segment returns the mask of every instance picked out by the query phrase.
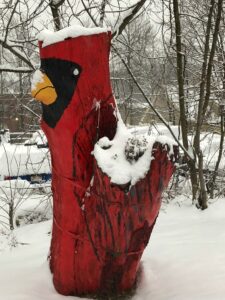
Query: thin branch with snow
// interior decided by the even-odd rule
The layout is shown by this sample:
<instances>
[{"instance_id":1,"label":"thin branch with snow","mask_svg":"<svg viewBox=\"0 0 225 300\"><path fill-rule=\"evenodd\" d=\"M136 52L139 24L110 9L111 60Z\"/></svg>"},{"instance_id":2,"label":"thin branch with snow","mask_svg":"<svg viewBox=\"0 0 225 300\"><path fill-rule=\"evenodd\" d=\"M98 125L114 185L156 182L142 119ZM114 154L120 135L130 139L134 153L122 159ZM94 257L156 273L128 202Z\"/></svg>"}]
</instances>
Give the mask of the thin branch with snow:
<instances>
[{"instance_id":1,"label":"thin branch with snow","mask_svg":"<svg viewBox=\"0 0 225 300\"><path fill-rule=\"evenodd\" d=\"M116 29L112 34L112 38L113 38L121 34L125 28L131 21L144 5L146 2L146 0L139 0L136 5L130 10L129 10L124 18L120 23L119 26L118 25Z\"/></svg>"}]
</instances>

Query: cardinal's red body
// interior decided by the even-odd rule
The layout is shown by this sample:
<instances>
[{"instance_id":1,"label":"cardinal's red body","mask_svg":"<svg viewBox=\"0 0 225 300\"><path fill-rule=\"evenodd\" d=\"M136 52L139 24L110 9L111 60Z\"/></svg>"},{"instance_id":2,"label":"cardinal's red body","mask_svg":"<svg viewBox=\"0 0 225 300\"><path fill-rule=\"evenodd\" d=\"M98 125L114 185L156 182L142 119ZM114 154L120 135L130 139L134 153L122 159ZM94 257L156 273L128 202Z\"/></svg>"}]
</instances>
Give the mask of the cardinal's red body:
<instances>
[{"instance_id":1,"label":"cardinal's red body","mask_svg":"<svg viewBox=\"0 0 225 300\"><path fill-rule=\"evenodd\" d=\"M117 123L115 111L115 101L113 97L109 77L109 61L110 33L105 33L88 36L83 36L66 40L44 47L40 44L41 59L52 58L73 61L81 66L82 71L71 101L54 128L50 128L43 120L42 127L48 139L52 161L52 185L54 205L53 210L54 217L50 255L50 265L53 276L54 285L58 292L67 295L96 294L100 293L123 292L133 287L143 250L147 244L160 208L162 189L166 187L174 169L174 165L165 148L157 142L153 148L153 160L148 174L127 192L117 185L112 186L109 177L100 170L91 152L96 141L103 136L113 139L116 131Z\"/></svg>"}]
</instances>

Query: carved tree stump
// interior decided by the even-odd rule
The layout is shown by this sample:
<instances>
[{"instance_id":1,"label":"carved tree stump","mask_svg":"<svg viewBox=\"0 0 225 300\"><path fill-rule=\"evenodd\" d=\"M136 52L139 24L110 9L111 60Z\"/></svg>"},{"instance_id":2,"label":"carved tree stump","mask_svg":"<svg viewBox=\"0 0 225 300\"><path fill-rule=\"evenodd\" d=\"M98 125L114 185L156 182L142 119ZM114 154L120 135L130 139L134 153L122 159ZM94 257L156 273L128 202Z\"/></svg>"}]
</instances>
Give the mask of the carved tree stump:
<instances>
[{"instance_id":1,"label":"carved tree stump","mask_svg":"<svg viewBox=\"0 0 225 300\"><path fill-rule=\"evenodd\" d=\"M174 156L169 157L166 148L159 143L155 143L153 150L154 159L146 176L135 184L125 191L126 186L112 185L108 176L102 172L91 153L97 140L105 136L112 140L116 132L117 127L116 106L112 93L109 77L109 66L108 62L110 43L110 33L102 31L97 34L93 31L90 35L88 29L83 29L84 35L69 39L70 30L65 34L66 30L56 33L64 36L61 41L45 46L47 38L55 36L48 34L42 34L40 45L41 67L42 72L33 84L32 95L42 102L43 116L41 125L48 139L52 162L53 220L52 238L50 253L50 266L53 276L54 286L58 292L65 295L106 294L125 292L134 286L139 265L142 254L148 242L160 208L162 191L166 187L174 169Z\"/></svg>"}]
</instances>

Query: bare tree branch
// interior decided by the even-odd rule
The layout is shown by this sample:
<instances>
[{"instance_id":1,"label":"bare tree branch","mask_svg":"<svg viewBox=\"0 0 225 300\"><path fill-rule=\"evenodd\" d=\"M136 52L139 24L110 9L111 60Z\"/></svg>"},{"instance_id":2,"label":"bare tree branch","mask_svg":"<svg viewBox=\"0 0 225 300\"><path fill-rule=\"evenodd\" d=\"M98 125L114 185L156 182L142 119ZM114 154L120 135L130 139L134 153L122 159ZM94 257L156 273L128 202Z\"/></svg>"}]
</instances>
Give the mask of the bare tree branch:
<instances>
[{"instance_id":1,"label":"bare tree branch","mask_svg":"<svg viewBox=\"0 0 225 300\"><path fill-rule=\"evenodd\" d=\"M123 20L119 26L119 28L115 31L112 33L112 38L121 34L125 28L131 21L134 17L144 5L146 1L147 0L140 0L134 7L131 11Z\"/></svg>"},{"instance_id":2,"label":"bare tree branch","mask_svg":"<svg viewBox=\"0 0 225 300\"><path fill-rule=\"evenodd\" d=\"M0 45L1 45L6 49L8 50L18 58L24 62L26 64L32 69L34 70L34 67L32 63L29 59L27 59L23 52L20 51L14 47L15 46L10 43L11 42L6 41L0 37Z\"/></svg>"},{"instance_id":3,"label":"bare tree branch","mask_svg":"<svg viewBox=\"0 0 225 300\"><path fill-rule=\"evenodd\" d=\"M105 8L107 1L108 0L102 0L100 11L100 19L99 26L101 26L102 28L103 24L105 15Z\"/></svg>"},{"instance_id":4,"label":"bare tree branch","mask_svg":"<svg viewBox=\"0 0 225 300\"><path fill-rule=\"evenodd\" d=\"M99 26L98 25L96 21L92 15L89 10L86 6L83 0L81 0L81 1L83 5L85 10L94 24L95 26Z\"/></svg>"},{"instance_id":5,"label":"bare tree branch","mask_svg":"<svg viewBox=\"0 0 225 300\"><path fill-rule=\"evenodd\" d=\"M19 73L31 73L35 70L33 69L23 67L19 67L17 68L9 67L2 65L0 65L0 71L3 72Z\"/></svg>"},{"instance_id":6,"label":"bare tree branch","mask_svg":"<svg viewBox=\"0 0 225 300\"><path fill-rule=\"evenodd\" d=\"M66 1L64 0L60 0L58 1L54 0L50 0L49 4L52 14L55 27L56 31L60 30L61 28L62 30L62 26L59 12L59 7Z\"/></svg>"},{"instance_id":7,"label":"bare tree branch","mask_svg":"<svg viewBox=\"0 0 225 300\"><path fill-rule=\"evenodd\" d=\"M13 7L13 10L12 11L5 30L5 35L4 42L8 41L7 40L8 33L10 24L12 20L12 19L14 16L14 14L16 10L17 5L19 4L20 0L17 0Z\"/></svg>"}]
</instances>

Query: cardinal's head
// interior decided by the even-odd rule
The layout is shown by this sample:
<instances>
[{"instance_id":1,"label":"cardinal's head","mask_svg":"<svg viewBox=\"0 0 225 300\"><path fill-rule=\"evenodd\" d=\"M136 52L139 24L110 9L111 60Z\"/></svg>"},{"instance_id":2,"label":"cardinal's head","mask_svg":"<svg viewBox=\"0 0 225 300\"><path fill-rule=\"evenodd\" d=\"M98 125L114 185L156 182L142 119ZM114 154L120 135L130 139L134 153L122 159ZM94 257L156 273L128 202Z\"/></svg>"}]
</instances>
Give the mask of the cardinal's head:
<instances>
[{"instance_id":1,"label":"cardinal's head","mask_svg":"<svg viewBox=\"0 0 225 300\"><path fill-rule=\"evenodd\" d=\"M109 59L110 33L102 29L84 28L70 27L54 33L49 32L45 32L39 38L39 46L40 50L41 64L38 79L32 81L32 96L41 102L43 111L42 118L42 129L45 131L46 135L56 133L53 139L63 138L64 133L73 134L83 124L84 120L90 113L93 109L93 119L97 116L96 103L100 103L101 108L101 112L104 107L108 107L112 115L115 107L115 102L112 93L109 74ZM103 118L102 112L100 122ZM83 34L76 36L79 33ZM110 119L106 116L105 119Z\"/></svg>"},{"instance_id":2,"label":"cardinal's head","mask_svg":"<svg viewBox=\"0 0 225 300\"><path fill-rule=\"evenodd\" d=\"M55 58L41 59L41 66L40 70L35 73L33 80L32 93L32 97L36 99L41 102L43 111L43 120L47 123L49 127L54 128L60 119L64 112L67 107L71 101L79 79L82 71L82 67L74 62Z\"/></svg>"}]
</instances>

